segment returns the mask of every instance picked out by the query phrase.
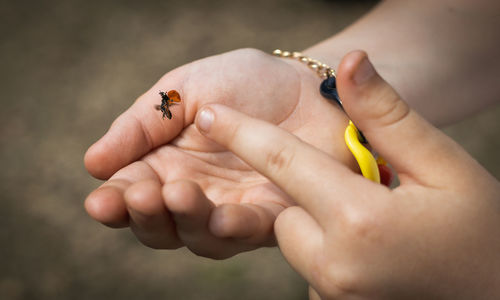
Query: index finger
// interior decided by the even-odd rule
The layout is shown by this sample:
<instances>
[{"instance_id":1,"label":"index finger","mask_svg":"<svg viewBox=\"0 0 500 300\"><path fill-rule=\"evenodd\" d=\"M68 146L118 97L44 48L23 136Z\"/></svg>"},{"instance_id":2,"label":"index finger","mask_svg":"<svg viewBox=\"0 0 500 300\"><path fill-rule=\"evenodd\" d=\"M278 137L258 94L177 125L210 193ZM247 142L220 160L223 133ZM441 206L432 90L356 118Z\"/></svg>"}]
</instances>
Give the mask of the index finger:
<instances>
[{"instance_id":1,"label":"index finger","mask_svg":"<svg viewBox=\"0 0 500 300\"><path fill-rule=\"evenodd\" d=\"M327 154L302 141L297 137L278 127L261 120L255 119L222 105L214 104L205 106L199 111L195 120L197 127L204 135L230 150L255 169L276 184L315 217L322 217L331 218L332 211L338 206L337 200L354 197L360 186L368 182L360 176L355 175L349 168L334 160Z\"/></svg>"}]
</instances>

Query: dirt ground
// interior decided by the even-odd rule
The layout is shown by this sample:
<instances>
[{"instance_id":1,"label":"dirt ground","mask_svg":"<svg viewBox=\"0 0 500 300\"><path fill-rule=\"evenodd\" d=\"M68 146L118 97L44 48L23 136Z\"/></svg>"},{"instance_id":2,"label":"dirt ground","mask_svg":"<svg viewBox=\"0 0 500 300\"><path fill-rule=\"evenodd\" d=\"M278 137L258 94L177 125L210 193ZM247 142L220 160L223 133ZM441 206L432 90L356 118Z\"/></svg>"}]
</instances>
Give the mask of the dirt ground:
<instances>
[{"instance_id":1,"label":"dirt ground","mask_svg":"<svg viewBox=\"0 0 500 300\"><path fill-rule=\"evenodd\" d=\"M253 47L268 51L278 47L285 49L302 49L333 34L357 18L374 5L374 1L278 0L236 1L224 0L202 1L136 1L128 0L94 1L74 0L24 1L0 2L1 19L0 70L2 91L0 115L0 161L3 168L0 177L1 210L0 217L0 299L306 299L307 286L285 262L276 249L265 249L239 255L226 261L214 261L197 257L185 250L159 251L141 246L128 230L111 230L91 220L83 209L84 197L101 182L90 177L83 167L82 158L87 147L103 134L113 120L167 71L198 58L242 47ZM446 132L453 137L498 178L500 174L500 128L500 106L448 128Z\"/></svg>"}]
</instances>

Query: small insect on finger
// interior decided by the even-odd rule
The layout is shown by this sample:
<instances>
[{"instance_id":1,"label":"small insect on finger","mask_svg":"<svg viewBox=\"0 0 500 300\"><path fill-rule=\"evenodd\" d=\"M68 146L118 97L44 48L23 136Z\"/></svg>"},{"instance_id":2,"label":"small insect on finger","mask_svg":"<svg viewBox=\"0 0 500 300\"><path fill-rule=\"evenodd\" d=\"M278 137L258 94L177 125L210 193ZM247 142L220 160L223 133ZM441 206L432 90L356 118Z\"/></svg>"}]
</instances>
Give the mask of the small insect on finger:
<instances>
[{"instance_id":1,"label":"small insect on finger","mask_svg":"<svg viewBox=\"0 0 500 300\"><path fill-rule=\"evenodd\" d=\"M155 105L155 109L160 110L162 113L162 118L163 120L166 116L168 119L172 119L172 113L169 108L170 108L170 106L175 104L181 102L181 98L178 92L174 90L171 90L166 93L162 91L159 92L162 98L161 105Z\"/></svg>"}]
</instances>

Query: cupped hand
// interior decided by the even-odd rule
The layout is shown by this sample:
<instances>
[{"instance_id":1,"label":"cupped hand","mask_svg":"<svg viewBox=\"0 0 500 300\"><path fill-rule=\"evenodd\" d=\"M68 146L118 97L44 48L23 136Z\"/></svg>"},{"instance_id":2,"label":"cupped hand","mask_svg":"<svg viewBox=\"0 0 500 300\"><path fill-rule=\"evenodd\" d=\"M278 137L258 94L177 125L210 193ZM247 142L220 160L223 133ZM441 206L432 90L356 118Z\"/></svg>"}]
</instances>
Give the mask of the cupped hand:
<instances>
[{"instance_id":1,"label":"cupped hand","mask_svg":"<svg viewBox=\"0 0 500 300\"><path fill-rule=\"evenodd\" d=\"M232 151L291 196L299 204L283 211L276 220L275 229L280 248L289 262L313 286L311 298L334 299L500 299L500 184L458 145L411 110L391 87L376 73L364 52L356 51L346 56L339 67L337 82L346 112L363 132L372 145L398 172L401 185L392 190L362 177L325 153L272 124L252 118L221 105L207 105L198 114L196 123L202 133ZM231 130L225 129L231 123Z\"/></svg>"},{"instance_id":2,"label":"cupped hand","mask_svg":"<svg viewBox=\"0 0 500 300\"><path fill-rule=\"evenodd\" d=\"M193 62L168 73L114 122L108 132L86 152L85 166L94 177L108 180L88 196L85 203L87 211L94 219L112 227L130 226L140 241L153 248L177 248L185 245L197 254L214 258L224 258L246 250L275 243L273 227L276 215L294 203L285 193L227 150L199 133L193 122L199 107L209 103L220 103L279 126L321 149L336 159L353 166L353 161L342 141L343 129L347 121L343 112L320 96L318 89L320 80L311 70L297 62L283 60L256 50L243 49ZM181 94L182 104L170 107L174 118L165 120L155 106L161 103L159 91L176 90ZM232 125L228 124L227 132L231 131Z\"/></svg>"}]
</instances>

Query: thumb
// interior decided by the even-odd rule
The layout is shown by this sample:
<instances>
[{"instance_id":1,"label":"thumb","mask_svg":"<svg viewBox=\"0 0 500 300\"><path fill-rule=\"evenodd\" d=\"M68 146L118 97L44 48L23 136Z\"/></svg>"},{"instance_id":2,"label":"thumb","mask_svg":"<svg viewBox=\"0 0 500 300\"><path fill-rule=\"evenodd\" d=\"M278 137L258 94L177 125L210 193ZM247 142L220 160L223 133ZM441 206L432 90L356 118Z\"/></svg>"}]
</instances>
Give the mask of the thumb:
<instances>
[{"instance_id":1,"label":"thumb","mask_svg":"<svg viewBox=\"0 0 500 300\"><path fill-rule=\"evenodd\" d=\"M465 153L461 148L445 135L422 118L403 101L398 94L376 71L368 59L367 54L362 51L355 51L346 55L339 66L337 78L339 93L346 113L367 138L373 148L392 164L404 182L406 175L421 182L430 182L434 184L442 178L443 172L457 171L452 169L457 165L457 159L462 159Z\"/></svg>"}]
</instances>

